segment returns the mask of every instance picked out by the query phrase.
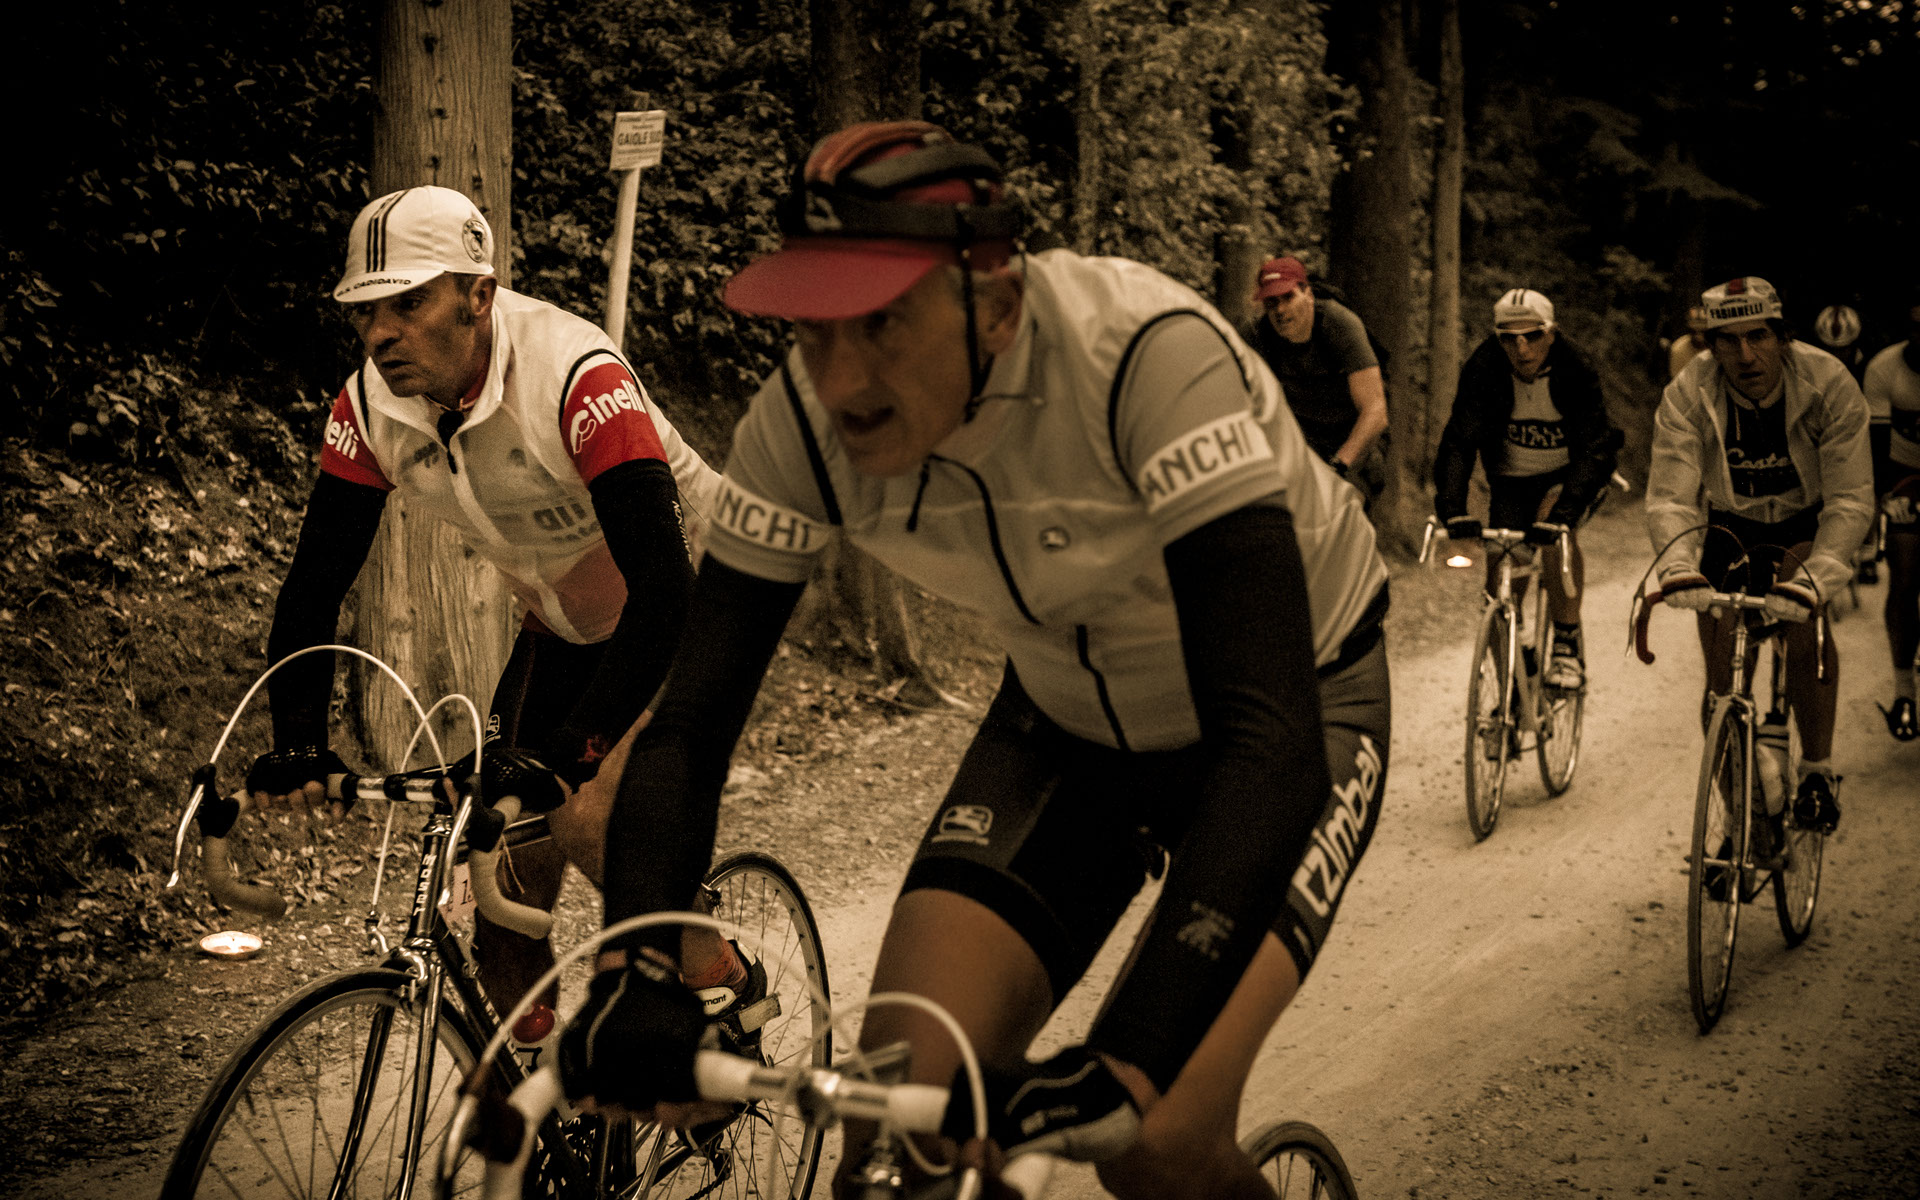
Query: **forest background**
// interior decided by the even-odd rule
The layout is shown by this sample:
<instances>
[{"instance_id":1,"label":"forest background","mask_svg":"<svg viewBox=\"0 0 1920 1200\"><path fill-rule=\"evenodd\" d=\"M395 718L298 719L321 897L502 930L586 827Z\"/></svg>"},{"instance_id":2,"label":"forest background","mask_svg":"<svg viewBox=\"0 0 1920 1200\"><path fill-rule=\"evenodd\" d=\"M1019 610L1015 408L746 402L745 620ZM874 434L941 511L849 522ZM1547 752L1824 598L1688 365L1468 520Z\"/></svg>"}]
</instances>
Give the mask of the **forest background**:
<instances>
[{"instance_id":1,"label":"forest background","mask_svg":"<svg viewBox=\"0 0 1920 1200\"><path fill-rule=\"evenodd\" d=\"M611 117L637 89L668 114L666 159L643 177L626 342L646 384L703 453L722 462L731 426L785 337L780 325L736 317L719 302L723 280L775 240L773 209L811 140L825 99L810 40L823 12L905 11L918 49L922 115L995 152L1029 215L1029 245L1125 255L1157 266L1239 315L1260 257L1291 252L1351 295L1389 346L1399 454L1410 490L1421 487L1462 353L1481 340L1491 298L1508 285L1540 288L1599 367L1637 479L1670 336L1701 286L1738 273L1767 275L1803 330L1822 305L1849 302L1865 317L1867 351L1904 336L1915 262L1911 191L1920 163L1910 112L1920 8L1901 0L1452 2L1448 0L927 0L909 7L866 0L515 0L512 9L511 274L515 289L596 319L605 307L616 179L605 170ZM37 12L38 32L5 83L16 118L0 245L0 677L0 1011L22 1018L95 988L196 918L159 888L184 779L259 666L267 616L296 533L328 406L357 353L330 289L347 225L368 196L380 3L78 0ZM1444 248L1451 144L1460 158L1457 279ZM325 890L336 868L309 848L310 890ZM1417 495L1391 521L1390 544L1426 509Z\"/></svg>"}]
</instances>

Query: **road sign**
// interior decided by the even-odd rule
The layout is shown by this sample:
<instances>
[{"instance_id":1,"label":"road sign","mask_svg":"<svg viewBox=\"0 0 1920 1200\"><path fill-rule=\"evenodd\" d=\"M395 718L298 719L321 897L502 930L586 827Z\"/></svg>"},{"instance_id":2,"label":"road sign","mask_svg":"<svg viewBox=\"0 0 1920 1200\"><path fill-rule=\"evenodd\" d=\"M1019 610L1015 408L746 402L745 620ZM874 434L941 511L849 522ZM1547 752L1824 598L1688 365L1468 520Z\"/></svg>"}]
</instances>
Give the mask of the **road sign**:
<instances>
[{"instance_id":1,"label":"road sign","mask_svg":"<svg viewBox=\"0 0 1920 1200\"><path fill-rule=\"evenodd\" d=\"M640 112L616 112L610 169L616 171L627 171L660 164L662 157L666 113L661 110Z\"/></svg>"}]
</instances>

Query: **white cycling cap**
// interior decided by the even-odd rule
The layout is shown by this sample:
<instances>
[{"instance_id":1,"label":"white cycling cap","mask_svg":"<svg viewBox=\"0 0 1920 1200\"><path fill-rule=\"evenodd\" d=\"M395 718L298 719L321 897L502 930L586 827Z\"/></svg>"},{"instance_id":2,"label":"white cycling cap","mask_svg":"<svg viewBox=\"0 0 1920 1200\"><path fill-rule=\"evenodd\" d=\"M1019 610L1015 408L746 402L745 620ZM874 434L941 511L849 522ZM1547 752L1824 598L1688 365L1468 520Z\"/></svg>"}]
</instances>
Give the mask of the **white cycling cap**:
<instances>
[{"instance_id":1,"label":"white cycling cap","mask_svg":"<svg viewBox=\"0 0 1920 1200\"><path fill-rule=\"evenodd\" d=\"M371 301L407 291L443 274L493 275L493 239L489 225L470 199L456 190L437 186L421 186L390 193L371 202L358 215L351 230L344 273L331 295L344 304Z\"/></svg>"},{"instance_id":2,"label":"white cycling cap","mask_svg":"<svg viewBox=\"0 0 1920 1200\"><path fill-rule=\"evenodd\" d=\"M1493 306L1493 324L1496 330L1525 329L1537 327L1548 328L1555 324L1553 304L1541 293L1528 289L1516 288L1505 292Z\"/></svg>"},{"instance_id":3,"label":"white cycling cap","mask_svg":"<svg viewBox=\"0 0 1920 1200\"><path fill-rule=\"evenodd\" d=\"M1769 282L1759 277L1739 277L1702 292L1702 305L1706 311L1708 330L1743 321L1757 319L1780 319L1783 315L1783 308L1777 292Z\"/></svg>"}]
</instances>

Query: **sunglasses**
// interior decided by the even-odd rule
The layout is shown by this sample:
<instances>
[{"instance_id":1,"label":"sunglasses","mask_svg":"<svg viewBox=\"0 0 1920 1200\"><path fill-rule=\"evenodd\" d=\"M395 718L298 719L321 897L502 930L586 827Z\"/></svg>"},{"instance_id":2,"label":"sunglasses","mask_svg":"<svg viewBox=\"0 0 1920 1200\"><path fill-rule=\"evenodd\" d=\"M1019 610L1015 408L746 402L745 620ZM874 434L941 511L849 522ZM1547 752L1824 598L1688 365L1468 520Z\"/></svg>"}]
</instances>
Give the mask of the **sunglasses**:
<instances>
[{"instance_id":1,"label":"sunglasses","mask_svg":"<svg viewBox=\"0 0 1920 1200\"><path fill-rule=\"evenodd\" d=\"M1501 332L1496 335L1501 344L1510 346L1523 343L1529 346L1533 345L1546 337L1549 330L1543 328L1524 332Z\"/></svg>"}]
</instances>

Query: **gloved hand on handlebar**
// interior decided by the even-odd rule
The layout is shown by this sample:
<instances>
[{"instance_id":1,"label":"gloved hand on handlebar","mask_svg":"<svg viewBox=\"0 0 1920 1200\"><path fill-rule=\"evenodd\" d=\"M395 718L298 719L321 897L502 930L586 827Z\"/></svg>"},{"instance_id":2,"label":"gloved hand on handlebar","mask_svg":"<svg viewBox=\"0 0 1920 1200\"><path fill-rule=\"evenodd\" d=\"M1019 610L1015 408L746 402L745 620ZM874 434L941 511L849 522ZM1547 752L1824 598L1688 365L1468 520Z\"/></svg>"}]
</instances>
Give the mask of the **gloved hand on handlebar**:
<instances>
[{"instance_id":1,"label":"gloved hand on handlebar","mask_svg":"<svg viewBox=\"0 0 1920 1200\"><path fill-rule=\"evenodd\" d=\"M1676 567L1661 577L1660 588L1665 603L1673 607L1698 612L1706 612L1711 605L1709 598L1712 591L1709 581L1693 567Z\"/></svg>"},{"instance_id":2,"label":"gloved hand on handlebar","mask_svg":"<svg viewBox=\"0 0 1920 1200\"><path fill-rule=\"evenodd\" d=\"M328 747L323 745L279 748L259 756L248 771L244 786L256 804L266 805L276 802L318 804L325 800L325 787L328 774L349 774L346 764Z\"/></svg>"},{"instance_id":3,"label":"gloved hand on handlebar","mask_svg":"<svg viewBox=\"0 0 1920 1200\"><path fill-rule=\"evenodd\" d=\"M482 760L481 796L488 804L508 794L517 797L523 813L548 813L561 806L568 797L555 770L547 765L535 751L526 748L509 746L498 740L491 740L485 745Z\"/></svg>"},{"instance_id":4,"label":"gloved hand on handlebar","mask_svg":"<svg viewBox=\"0 0 1920 1200\"><path fill-rule=\"evenodd\" d=\"M1484 525L1479 520L1463 516L1459 516L1445 519L1445 530L1448 537L1455 540L1466 540L1479 539Z\"/></svg>"},{"instance_id":5,"label":"gloved hand on handlebar","mask_svg":"<svg viewBox=\"0 0 1920 1200\"><path fill-rule=\"evenodd\" d=\"M1040 1064L1025 1064L1016 1072L1001 1072L988 1067L984 1073L989 1137L1011 1157L1020 1152L1043 1152L1082 1162L1101 1162L1125 1152L1137 1140L1142 1117L1129 1090L1091 1050L1073 1045ZM956 1073L942 1133L963 1142L973 1137L975 1125L970 1091L964 1071Z\"/></svg>"},{"instance_id":6,"label":"gloved hand on handlebar","mask_svg":"<svg viewBox=\"0 0 1920 1200\"><path fill-rule=\"evenodd\" d=\"M1797 623L1803 622L1809 618L1819 603L1818 595L1809 584L1794 580L1786 580L1774 583L1765 599L1767 613L1773 620Z\"/></svg>"},{"instance_id":7,"label":"gloved hand on handlebar","mask_svg":"<svg viewBox=\"0 0 1920 1200\"><path fill-rule=\"evenodd\" d=\"M1912 524L1917 516L1914 498L1909 495L1892 493L1883 498L1881 506L1889 521L1895 524Z\"/></svg>"},{"instance_id":8,"label":"gloved hand on handlebar","mask_svg":"<svg viewBox=\"0 0 1920 1200\"><path fill-rule=\"evenodd\" d=\"M1562 529L1560 525L1548 522L1534 522L1527 528L1525 540L1528 544L1538 546L1552 546L1558 542Z\"/></svg>"},{"instance_id":9,"label":"gloved hand on handlebar","mask_svg":"<svg viewBox=\"0 0 1920 1200\"><path fill-rule=\"evenodd\" d=\"M681 982L676 972L635 950L629 966L600 972L591 982L587 1002L561 1038L559 1059L562 1083L570 1101L590 1097L600 1106L617 1105L631 1112L646 1112L663 1102L689 1102L698 1098L694 1077L695 1056L710 1028L699 999Z\"/></svg>"}]
</instances>

